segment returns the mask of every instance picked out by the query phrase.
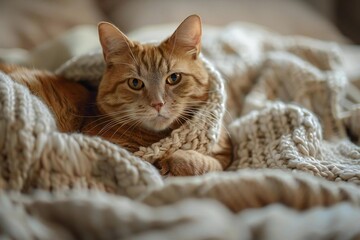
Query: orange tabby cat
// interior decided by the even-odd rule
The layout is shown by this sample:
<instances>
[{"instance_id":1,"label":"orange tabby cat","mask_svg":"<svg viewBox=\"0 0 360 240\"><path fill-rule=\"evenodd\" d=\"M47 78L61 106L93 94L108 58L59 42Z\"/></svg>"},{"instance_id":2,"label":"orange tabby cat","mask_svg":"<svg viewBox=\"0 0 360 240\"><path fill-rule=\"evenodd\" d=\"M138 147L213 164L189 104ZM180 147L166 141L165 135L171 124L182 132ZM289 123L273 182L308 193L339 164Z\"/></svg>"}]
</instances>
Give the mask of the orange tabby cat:
<instances>
[{"instance_id":1,"label":"orange tabby cat","mask_svg":"<svg viewBox=\"0 0 360 240\"><path fill-rule=\"evenodd\" d=\"M18 66L6 65L0 64L0 70L9 75L16 82L26 86L33 94L37 96L51 109L54 116L57 121L57 125L60 131L65 132L73 132L78 131L83 125L83 117L86 113L86 106L91 100L91 94L85 87L77 83L66 80L50 72L30 69Z\"/></svg>"},{"instance_id":2,"label":"orange tabby cat","mask_svg":"<svg viewBox=\"0 0 360 240\"><path fill-rule=\"evenodd\" d=\"M14 80L26 85L52 109L59 122L59 128L63 131L72 131L80 129L86 134L100 136L133 152L137 151L140 146L148 146L169 135L173 129L177 128L194 114L201 105L207 102L209 87L209 77L201 61L198 57L200 51L201 33L201 22L199 16L193 15L184 20L171 37L159 44L141 44L130 40L119 30L113 25L103 22L99 24L99 35L105 61L107 66L97 92L94 107L89 109L90 118L80 118L74 116L85 116L85 106L91 106L91 95L85 88L78 84L68 82L58 77L46 74L30 73L30 77L26 76L19 77L17 71L11 73ZM197 175L212 171L222 171L231 161L231 146L228 136L222 131L219 142L213 149L211 156L205 155L192 150L178 150L168 157L156 163L163 174L182 175ZM63 120L70 117L68 122ZM38 82L34 81L38 77Z\"/></svg>"}]
</instances>

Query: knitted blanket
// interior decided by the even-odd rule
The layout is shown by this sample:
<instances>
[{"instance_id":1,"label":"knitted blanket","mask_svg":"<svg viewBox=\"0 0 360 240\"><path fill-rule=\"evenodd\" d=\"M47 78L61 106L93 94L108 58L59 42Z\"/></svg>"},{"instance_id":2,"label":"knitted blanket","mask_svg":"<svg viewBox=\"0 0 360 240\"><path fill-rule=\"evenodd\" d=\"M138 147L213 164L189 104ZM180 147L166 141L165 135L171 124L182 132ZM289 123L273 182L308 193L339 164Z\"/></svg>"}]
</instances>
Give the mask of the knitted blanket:
<instances>
[{"instance_id":1,"label":"knitted blanket","mask_svg":"<svg viewBox=\"0 0 360 240\"><path fill-rule=\"evenodd\" d=\"M58 132L50 110L24 87L12 82L7 75L0 72L0 188L5 190L0 193L0 233L11 239L188 239L302 239L316 236L320 238L359 238L360 202L360 153L359 143L360 127L359 82L349 82L344 74L336 45L298 37L283 37L255 27L234 25L220 31L203 37L203 54L209 61L204 60L211 77L211 94L207 105L189 123L174 131L171 136L147 148L139 146L139 151L133 154L100 138L86 136L79 133L67 134ZM150 163L178 149L192 149L206 153L216 141L223 116L229 125L228 129L234 148L234 161L226 171L194 177L170 177L163 179ZM57 72L74 81L85 80L97 85L104 67L101 55L96 53L75 58L64 64ZM202 111L211 111L217 124L209 124ZM225 88L229 96L225 100ZM33 194L32 189L41 189Z\"/></svg>"}]
</instances>

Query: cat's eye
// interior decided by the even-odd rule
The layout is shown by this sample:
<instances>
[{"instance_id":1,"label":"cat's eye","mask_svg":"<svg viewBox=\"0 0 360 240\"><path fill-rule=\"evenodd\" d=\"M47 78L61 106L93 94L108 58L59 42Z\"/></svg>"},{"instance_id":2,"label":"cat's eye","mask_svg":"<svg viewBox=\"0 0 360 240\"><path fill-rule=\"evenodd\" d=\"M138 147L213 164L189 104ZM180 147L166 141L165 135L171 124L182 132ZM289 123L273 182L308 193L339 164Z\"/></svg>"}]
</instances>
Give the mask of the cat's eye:
<instances>
[{"instance_id":1,"label":"cat's eye","mask_svg":"<svg viewBox=\"0 0 360 240\"><path fill-rule=\"evenodd\" d=\"M169 76L168 77L166 80L167 83L171 85L174 85L180 82L181 78L181 74L179 73L174 73Z\"/></svg>"},{"instance_id":2,"label":"cat's eye","mask_svg":"<svg viewBox=\"0 0 360 240\"><path fill-rule=\"evenodd\" d=\"M129 79L128 82L129 87L135 90L139 90L143 88L144 87L144 83L140 80L135 78L131 78L133 79Z\"/></svg>"}]
</instances>

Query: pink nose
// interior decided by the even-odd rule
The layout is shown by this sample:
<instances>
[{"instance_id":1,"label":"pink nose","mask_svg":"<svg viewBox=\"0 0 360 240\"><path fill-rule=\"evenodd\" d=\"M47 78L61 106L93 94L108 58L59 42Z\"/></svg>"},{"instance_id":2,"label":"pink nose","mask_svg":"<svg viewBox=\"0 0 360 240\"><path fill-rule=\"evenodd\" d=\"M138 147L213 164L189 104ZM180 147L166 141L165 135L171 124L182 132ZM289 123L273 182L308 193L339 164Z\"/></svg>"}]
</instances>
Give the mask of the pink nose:
<instances>
[{"instance_id":1,"label":"pink nose","mask_svg":"<svg viewBox=\"0 0 360 240\"><path fill-rule=\"evenodd\" d=\"M164 105L164 103L163 102L155 102L157 103L152 103L151 106L157 110L159 113L161 109Z\"/></svg>"}]
</instances>

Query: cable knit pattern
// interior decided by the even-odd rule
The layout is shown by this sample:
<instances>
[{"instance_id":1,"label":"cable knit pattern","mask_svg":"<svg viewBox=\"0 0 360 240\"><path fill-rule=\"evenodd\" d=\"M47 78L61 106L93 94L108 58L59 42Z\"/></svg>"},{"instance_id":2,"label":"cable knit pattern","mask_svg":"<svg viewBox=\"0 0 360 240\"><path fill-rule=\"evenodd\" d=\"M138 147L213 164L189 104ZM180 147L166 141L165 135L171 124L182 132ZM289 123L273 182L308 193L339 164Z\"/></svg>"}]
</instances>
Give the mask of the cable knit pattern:
<instances>
[{"instance_id":1,"label":"cable knit pattern","mask_svg":"<svg viewBox=\"0 0 360 240\"><path fill-rule=\"evenodd\" d=\"M78 134L65 134L57 132L54 118L44 104L24 87L12 81L7 75L0 73L0 123L0 145L1 149L0 162L0 188L24 191L39 188L49 190L60 190L72 188L93 188L124 195L135 197L143 193L149 186L162 184L160 176L151 165L143 161L121 148L99 138L93 138Z\"/></svg>"},{"instance_id":2,"label":"cable knit pattern","mask_svg":"<svg viewBox=\"0 0 360 240\"><path fill-rule=\"evenodd\" d=\"M224 112L225 94L223 83L224 82L220 75L208 61L202 57L205 67L209 74L209 93L208 100L209 104L203 106L193 118L179 128L172 131L171 136L161 140L148 147L139 146L139 150L134 155L139 157L152 163L157 159L163 158L179 149L188 150L195 150L202 153L209 153L211 147L217 140ZM91 53L84 56L80 56L70 60L58 69L57 73L62 75L72 80L77 81L85 80L97 85L101 78L105 66L103 60L103 55L100 53ZM212 113L211 119L207 119L207 114L203 114L208 112Z\"/></svg>"},{"instance_id":3,"label":"cable knit pattern","mask_svg":"<svg viewBox=\"0 0 360 240\"><path fill-rule=\"evenodd\" d=\"M228 240L243 239L267 239L307 239L315 237L319 239L328 239L332 237L336 239L356 239L360 233L358 225L360 220L360 209L348 203L344 203L326 208L318 207L308 211L302 212L295 211L284 206L274 205L261 209L251 209L236 214L232 213L222 205L209 199L199 199L183 200L176 203L156 207L152 207L140 202L136 202L124 197L95 192L86 192L78 191L65 194L52 195L46 192L39 193L30 196L26 196L14 193L0 194L0 216L9 216L1 219L2 234L12 239L59 239L63 240L74 239L220 239Z\"/></svg>"},{"instance_id":4,"label":"cable knit pattern","mask_svg":"<svg viewBox=\"0 0 360 240\"><path fill-rule=\"evenodd\" d=\"M0 73L0 188L6 190L0 194L0 232L10 239L210 239L306 239L316 236L322 239L355 238L360 236L360 158L359 137L360 105L353 96L359 91L357 82L349 83L343 72L336 45L298 37L283 37L256 27L237 24L208 35L204 32L203 47L204 61L210 75L211 87L208 103L192 120L173 132L170 136L146 148L139 145L139 151L133 154L100 138L85 136L79 133L67 134L59 133L49 109L25 88L11 81L7 75ZM193 149L207 154L217 139L223 115L228 127L234 148L234 160L226 171L193 177L168 177L163 180L150 163L178 149ZM71 59L56 72L75 81L86 81L97 86L104 68L101 53L93 53ZM211 111L218 122L214 125L204 119L201 111ZM41 191L25 195L35 188ZM229 94L225 99L225 88Z\"/></svg>"}]
</instances>

